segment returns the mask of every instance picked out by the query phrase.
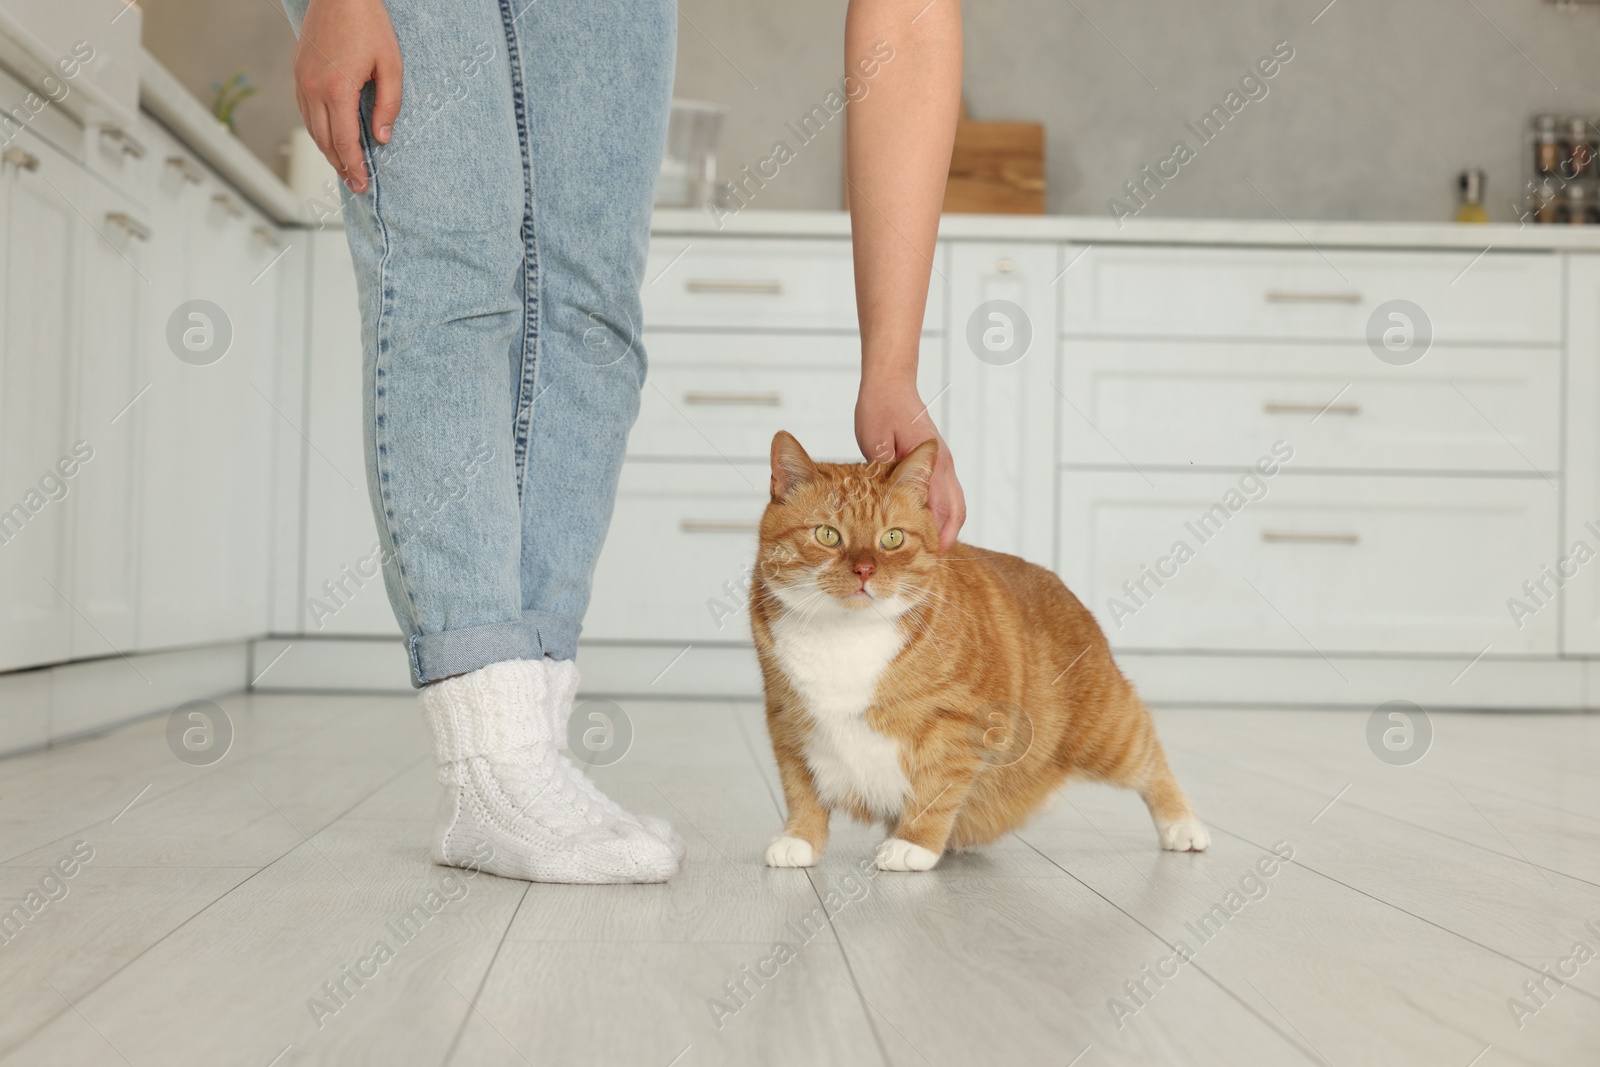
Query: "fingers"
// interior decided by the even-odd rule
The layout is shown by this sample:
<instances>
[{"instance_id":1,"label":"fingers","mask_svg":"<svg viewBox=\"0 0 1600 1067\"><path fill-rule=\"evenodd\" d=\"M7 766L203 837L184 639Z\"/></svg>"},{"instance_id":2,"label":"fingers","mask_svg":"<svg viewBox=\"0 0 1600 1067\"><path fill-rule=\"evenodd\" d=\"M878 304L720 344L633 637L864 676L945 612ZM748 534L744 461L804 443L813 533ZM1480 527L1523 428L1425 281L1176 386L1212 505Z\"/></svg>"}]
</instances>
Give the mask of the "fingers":
<instances>
[{"instance_id":1,"label":"fingers","mask_svg":"<svg viewBox=\"0 0 1600 1067\"><path fill-rule=\"evenodd\" d=\"M346 183L353 193L362 193L367 186L366 170L361 142L359 120L359 95L346 86L344 90L331 92L326 103L332 152L330 159L336 159L335 165L346 179Z\"/></svg>"},{"instance_id":2,"label":"fingers","mask_svg":"<svg viewBox=\"0 0 1600 1067\"><path fill-rule=\"evenodd\" d=\"M946 554L957 539L966 517L964 495L951 464L935 479L934 498L930 502L940 533L940 554Z\"/></svg>"},{"instance_id":3,"label":"fingers","mask_svg":"<svg viewBox=\"0 0 1600 1067\"><path fill-rule=\"evenodd\" d=\"M379 143L388 144L391 138L393 125L399 114L401 103L402 67L398 49L383 53L378 59L374 75L375 85L375 97L372 118L373 133Z\"/></svg>"},{"instance_id":4,"label":"fingers","mask_svg":"<svg viewBox=\"0 0 1600 1067\"><path fill-rule=\"evenodd\" d=\"M308 97L305 102L306 111L304 116L307 128L314 141L332 166L337 170L341 167L331 147L327 109L319 102Z\"/></svg>"}]
</instances>

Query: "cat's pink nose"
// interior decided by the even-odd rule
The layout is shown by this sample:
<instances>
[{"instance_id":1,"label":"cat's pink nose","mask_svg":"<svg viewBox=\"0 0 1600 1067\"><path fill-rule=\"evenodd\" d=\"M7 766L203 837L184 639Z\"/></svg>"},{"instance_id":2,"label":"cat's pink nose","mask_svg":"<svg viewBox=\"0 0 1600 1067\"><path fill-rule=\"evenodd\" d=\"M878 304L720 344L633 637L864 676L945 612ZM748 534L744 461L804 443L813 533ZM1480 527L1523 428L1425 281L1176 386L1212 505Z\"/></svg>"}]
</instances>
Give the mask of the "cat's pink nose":
<instances>
[{"instance_id":1,"label":"cat's pink nose","mask_svg":"<svg viewBox=\"0 0 1600 1067\"><path fill-rule=\"evenodd\" d=\"M863 561L858 563L852 568L864 584L871 575L875 571L875 567L870 563Z\"/></svg>"}]
</instances>

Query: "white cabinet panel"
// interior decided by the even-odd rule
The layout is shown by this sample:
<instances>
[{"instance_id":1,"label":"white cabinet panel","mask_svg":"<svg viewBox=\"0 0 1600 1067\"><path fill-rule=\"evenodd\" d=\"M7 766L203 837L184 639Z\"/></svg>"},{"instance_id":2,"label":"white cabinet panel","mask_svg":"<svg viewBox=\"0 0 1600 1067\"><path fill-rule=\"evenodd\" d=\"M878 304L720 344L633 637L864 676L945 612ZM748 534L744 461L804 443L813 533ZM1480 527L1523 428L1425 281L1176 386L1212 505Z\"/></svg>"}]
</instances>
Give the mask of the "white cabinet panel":
<instances>
[{"instance_id":1,"label":"white cabinet panel","mask_svg":"<svg viewBox=\"0 0 1600 1067\"><path fill-rule=\"evenodd\" d=\"M1560 408L1560 351L1544 348L1437 347L1411 366L1391 366L1376 360L1364 345L1305 342L1204 342L1089 340L1069 339L1063 343L1061 384L1068 401L1061 419L1061 460L1073 465L1249 465L1264 444L1283 436L1295 445L1297 468L1550 472L1560 469L1560 423L1552 415Z\"/></svg>"},{"instance_id":2,"label":"white cabinet panel","mask_svg":"<svg viewBox=\"0 0 1600 1067\"><path fill-rule=\"evenodd\" d=\"M0 239L4 252L0 344L0 592L0 670L66 659L69 654L74 613L70 601L71 526L68 499L76 487L66 471L78 472L72 452L70 386L76 342L73 302L81 220L71 201L81 195L81 175L71 161L26 131L7 147L0 175Z\"/></svg>"},{"instance_id":3,"label":"white cabinet panel","mask_svg":"<svg viewBox=\"0 0 1600 1067\"><path fill-rule=\"evenodd\" d=\"M1559 611L1552 606L1515 619L1507 606L1552 558L1556 544L1557 491L1540 479L1379 477L1297 475L1282 471L1242 484L1240 475L1157 472L1062 472L1060 575L1097 616L1115 645L1137 649L1397 653L1554 653Z\"/></svg>"},{"instance_id":4,"label":"white cabinet panel","mask_svg":"<svg viewBox=\"0 0 1600 1067\"><path fill-rule=\"evenodd\" d=\"M862 458L854 435L854 408L860 381L860 346L856 337L709 333L661 333L647 336L649 368L639 417L629 437L629 457L725 460L767 462L774 433L782 428L794 434L814 459L858 463ZM938 420L943 408L942 341L936 337L923 340L919 369L919 391Z\"/></svg>"},{"instance_id":5,"label":"white cabinet panel","mask_svg":"<svg viewBox=\"0 0 1600 1067\"><path fill-rule=\"evenodd\" d=\"M380 574L361 578L362 561L369 558L379 541L366 484L362 413L362 352L356 281L347 243L342 230L311 233L311 288L314 293L308 359L309 417L303 429L306 441L306 549L300 625L306 634L399 634Z\"/></svg>"},{"instance_id":6,"label":"white cabinet panel","mask_svg":"<svg viewBox=\"0 0 1600 1067\"><path fill-rule=\"evenodd\" d=\"M271 441L277 415L272 400L277 337L276 292L282 275L263 271L279 250L252 232L262 222L200 162L161 132L146 127L160 162L152 195L153 242L152 315L145 337L146 369L151 388L139 404L147 428L139 643L145 648L198 643L262 634L268 629Z\"/></svg>"},{"instance_id":7,"label":"white cabinet panel","mask_svg":"<svg viewBox=\"0 0 1600 1067\"><path fill-rule=\"evenodd\" d=\"M664 238L652 239L642 291L644 328L721 328L750 330L855 331L857 327L851 245L848 239ZM936 284L929 296L923 327L925 332L942 329L942 293Z\"/></svg>"},{"instance_id":8,"label":"white cabinet panel","mask_svg":"<svg viewBox=\"0 0 1600 1067\"><path fill-rule=\"evenodd\" d=\"M1600 553L1600 537L1590 527L1600 528L1600 255L1569 255L1567 317L1568 352L1567 365L1566 420L1567 440L1564 523L1560 556L1571 557L1579 541L1594 553ZM1563 651L1570 654L1600 655L1600 559L1577 565L1575 560L1561 572L1564 621ZM1551 560L1553 570L1561 561Z\"/></svg>"},{"instance_id":9,"label":"white cabinet panel","mask_svg":"<svg viewBox=\"0 0 1600 1067\"><path fill-rule=\"evenodd\" d=\"M150 286L152 228L143 211L95 181L84 181L81 208L94 227L83 226L77 309L79 330L74 441L82 440L92 452L93 460L82 465L71 501L73 521L73 597L76 608L71 646L73 657L102 656L131 649L136 643L141 528L139 510L144 462L140 446L144 381L140 347Z\"/></svg>"},{"instance_id":10,"label":"white cabinet panel","mask_svg":"<svg viewBox=\"0 0 1600 1067\"><path fill-rule=\"evenodd\" d=\"M769 471L766 464L676 464L630 463L623 469L613 521L597 567L591 605L583 631L583 638L693 643L751 642L746 597L756 553L758 523L768 500Z\"/></svg>"},{"instance_id":11,"label":"white cabinet panel","mask_svg":"<svg viewBox=\"0 0 1600 1067\"><path fill-rule=\"evenodd\" d=\"M951 328L946 339L948 366L947 420L941 428L949 442L966 498L968 517L961 538L965 542L1016 554L1045 566L1053 559L1054 470L1053 439L1058 397L1054 376L1058 301L1054 282L1059 272L1057 248L1047 245L953 244L945 261L950 283Z\"/></svg>"},{"instance_id":12,"label":"white cabinet panel","mask_svg":"<svg viewBox=\"0 0 1600 1067\"><path fill-rule=\"evenodd\" d=\"M1070 335L1094 336L1299 338L1366 342L1369 319L1388 301L1406 300L1421 308L1438 343L1559 343L1560 336L1561 261L1556 254L1488 252L1474 262L1474 252L1436 252L1210 248L1184 247L1093 246L1065 274L1063 329Z\"/></svg>"}]
</instances>

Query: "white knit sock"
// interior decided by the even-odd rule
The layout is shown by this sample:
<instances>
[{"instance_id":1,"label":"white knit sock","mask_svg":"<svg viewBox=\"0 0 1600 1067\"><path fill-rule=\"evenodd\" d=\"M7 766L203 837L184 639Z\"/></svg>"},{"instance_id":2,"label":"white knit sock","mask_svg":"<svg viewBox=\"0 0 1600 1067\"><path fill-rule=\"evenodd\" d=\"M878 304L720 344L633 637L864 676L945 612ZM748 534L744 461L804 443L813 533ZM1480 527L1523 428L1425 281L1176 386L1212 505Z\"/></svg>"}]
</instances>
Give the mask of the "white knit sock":
<instances>
[{"instance_id":1,"label":"white knit sock","mask_svg":"<svg viewBox=\"0 0 1600 1067\"><path fill-rule=\"evenodd\" d=\"M512 659L427 686L420 692L423 714L434 743L441 781L446 787L433 843L433 857L440 864L478 869L503 876L536 881L579 883L660 882L676 874L678 857L672 848L634 822L621 820L592 798L582 776L560 752L549 716L529 711L546 707L552 695L552 671L546 661Z\"/></svg>"},{"instance_id":2,"label":"white knit sock","mask_svg":"<svg viewBox=\"0 0 1600 1067\"><path fill-rule=\"evenodd\" d=\"M579 684L579 673L573 660L546 660L551 670L551 688L550 699L545 707L557 745L562 753L569 753L568 725L574 709L574 703ZM579 768L580 786L594 803L613 816L639 825L671 848L678 859L682 859L686 847L682 838L667 820L653 815L633 815L610 798Z\"/></svg>"}]
</instances>

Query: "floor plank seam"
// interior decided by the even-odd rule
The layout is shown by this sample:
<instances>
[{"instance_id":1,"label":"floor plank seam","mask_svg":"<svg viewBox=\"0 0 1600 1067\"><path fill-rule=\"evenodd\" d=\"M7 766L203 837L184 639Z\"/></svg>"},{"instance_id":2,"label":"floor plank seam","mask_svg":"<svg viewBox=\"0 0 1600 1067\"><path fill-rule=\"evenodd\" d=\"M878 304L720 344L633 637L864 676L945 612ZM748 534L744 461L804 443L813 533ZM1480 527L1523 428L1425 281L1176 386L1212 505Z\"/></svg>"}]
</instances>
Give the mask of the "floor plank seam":
<instances>
[{"instance_id":1,"label":"floor plank seam","mask_svg":"<svg viewBox=\"0 0 1600 1067\"><path fill-rule=\"evenodd\" d=\"M513 926L532 888L532 882L526 883L496 945L495 949L474 992L461 1021L441 1063L441 1067L449 1067L457 1051L473 1013L478 1010L477 1003L491 976L506 942L510 930ZM513 1044L512 1048L520 1058L527 1059Z\"/></svg>"},{"instance_id":2,"label":"floor plank seam","mask_svg":"<svg viewBox=\"0 0 1600 1067\"><path fill-rule=\"evenodd\" d=\"M1529 860L1524 856L1504 852L1477 841L1460 838L1441 830L1419 824L1378 808L1371 807L1358 800L1346 800L1346 805L1406 827L1458 844L1478 849L1502 859L1512 860L1543 871L1598 888L1600 884L1583 877ZM1189 750L1188 754L1216 762L1235 771L1251 774L1284 787L1319 796L1317 789L1271 775L1254 768L1243 767L1220 758ZM1175 751L1185 751L1169 745Z\"/></svg>"},{"instance_id":3,"label":"floor plank seam","mask_svg":"<svg viewBox=\"0 0 1600 1067\"><path fill-rule=\"evenodd\" d=\"M294 845L207 903L111 972L89 989L79 995L78 1000L83 1002L120 974L184 927L204 914L223 900L271 868L304 845L309 844L309 837L301 843ZM317 831L320 834L409 769L413 762L395 773L358 799ZM59 1011L47 1019L4 1053L7 1057L27 1044L41 1031L67 1012Z\"/></svg>"},{"instance_id":4,"label":"floor plank seam","mask_svg":"<svg viewBox=\"0 0 1600 1067\"><path fill-rule=\"evenodd\" d=\"M1509 954L1477 940L1471 936L1451 928L1360 888L1349 884L1330 874L1307 865L1299 857L1286 861L1311 873L1450 935L1525 969L1536 975L1541 974L1539 970ZM1213 828L1257 848L1266 847L1243 835L1212 822ZM1600 993L1592 993L1580 986L1572 986L1579 994L1600 1002Z\"/></svg>"},{"instance_id":5,"label":"floor plank seam","mask_svg":"<svg viewBox=\"0 0 1600 1067\"><path fill-rule=\"evenodd\" d=\"M1217 988L1318 1067L1324 1067L1324 1062L1319 1053L1314 1056L1297 1041L1211 973L1191 960L1190 964ZM1042 851L1019 833L1014 833L1016 837L1046 861L1141 928L1167 949L1176 951L1175 946L1140 919L1090 885Z\"/></svg>"}]
</instances>

